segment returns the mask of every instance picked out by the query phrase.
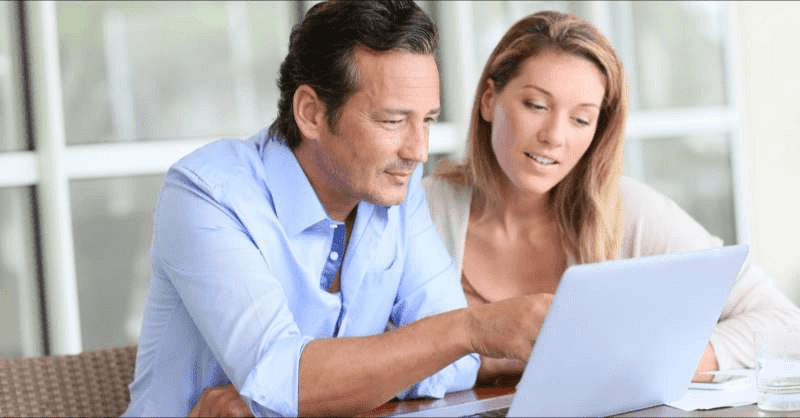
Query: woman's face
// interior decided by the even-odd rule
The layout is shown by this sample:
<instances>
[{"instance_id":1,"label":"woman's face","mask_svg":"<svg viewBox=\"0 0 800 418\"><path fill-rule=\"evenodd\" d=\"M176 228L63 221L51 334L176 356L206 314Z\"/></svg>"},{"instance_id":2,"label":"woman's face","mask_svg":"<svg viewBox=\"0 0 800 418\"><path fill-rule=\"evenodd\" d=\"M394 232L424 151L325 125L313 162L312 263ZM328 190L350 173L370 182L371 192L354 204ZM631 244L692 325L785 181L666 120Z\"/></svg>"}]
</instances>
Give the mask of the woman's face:
<instances>
[{"instance_id":1,"label":"woman's face","mask_svg":"<svg viewBox=\"0 0 800 418\"><path fill-rule=\"evenodd\" d=\"M489 80L481 99L481 117L492 124L491 137L492 147L499 164L510 184L516 190L543 196L566 177L587 150L595 134L600 108L605 92L605 78L595 64L584 58L570 54L547 51L527 59L521 63L518 75L509 81L500 93L495 92L493 81Z\"/></svg>"}]
</instances>

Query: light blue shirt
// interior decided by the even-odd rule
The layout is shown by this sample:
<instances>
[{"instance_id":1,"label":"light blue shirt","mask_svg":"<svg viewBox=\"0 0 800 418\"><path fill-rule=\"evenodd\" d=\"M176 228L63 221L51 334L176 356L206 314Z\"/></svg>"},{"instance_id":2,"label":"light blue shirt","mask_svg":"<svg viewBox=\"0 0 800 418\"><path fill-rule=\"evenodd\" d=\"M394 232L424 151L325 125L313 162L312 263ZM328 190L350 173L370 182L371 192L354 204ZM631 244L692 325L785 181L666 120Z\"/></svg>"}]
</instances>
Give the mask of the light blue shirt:
<instances>
[{"instance_id":1,"label":"light blue shirt","mask_svg":"<svg viewBox=\"0 0 800 418\"><path fill-rule=\"evenodd\" d=\"M332 233L329 219L293 153L282 141L269 139L265 129L249 140L229 139L214 142L186 156L169 169L156 207L151 251L152 271L139 344L130 404L125 416L186 416L205 388L232 382L256 415L298 415L299 361L305 345L313 339L340 336L368 336L384 332L388 320L400 326L434 314L467 306L453 261L442 244L430 216L421 182L421 166L412 177L405 202L389 208L360 202L341 271L341 293L332 294L320 289L320 276L331 247ZM478 355L470 354L402 392L399 397L441 397L447 392L469 388L474 384L479 363ZM338 334L333 335L341 312Z\"/></svg>"}]
</instances>

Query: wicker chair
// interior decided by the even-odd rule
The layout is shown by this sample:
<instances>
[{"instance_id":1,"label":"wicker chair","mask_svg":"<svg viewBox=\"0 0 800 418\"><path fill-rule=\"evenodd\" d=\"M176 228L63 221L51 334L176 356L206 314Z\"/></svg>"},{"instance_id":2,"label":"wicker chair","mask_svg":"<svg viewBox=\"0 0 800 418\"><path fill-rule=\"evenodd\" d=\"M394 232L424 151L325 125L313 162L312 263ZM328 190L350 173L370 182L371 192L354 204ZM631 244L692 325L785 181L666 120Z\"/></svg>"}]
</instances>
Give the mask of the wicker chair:
<instances>
[{"instance_id":1,"label":"wicker chair","mask_svg":"<svg viewBox=\"0 0 800 418\"><path fill-rule=\"evenodd\" d=\"M132 381L136 354L136 345L80 353L75 355L49 356L0 360L0 416L88 416L118 416L124 412L129 402L128 384Z\"/></svg>"}]
</instances>

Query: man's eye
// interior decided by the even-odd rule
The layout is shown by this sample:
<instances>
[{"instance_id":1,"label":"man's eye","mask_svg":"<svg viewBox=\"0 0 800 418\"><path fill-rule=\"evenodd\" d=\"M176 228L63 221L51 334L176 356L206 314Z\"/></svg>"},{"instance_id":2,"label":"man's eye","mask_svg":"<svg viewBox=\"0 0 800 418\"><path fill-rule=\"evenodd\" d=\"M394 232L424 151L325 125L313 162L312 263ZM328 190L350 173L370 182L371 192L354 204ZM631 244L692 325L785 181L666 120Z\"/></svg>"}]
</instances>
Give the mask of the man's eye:
<instances>
[{"instance_id":1,"label":"man's eye","mask_svg":"<svg viewBox=\"0 0 800 418\"><path fill-rule=\"evenodd\" d=\"M383 120L382 123L390 125L397 125L403 122L403 120L401 119L399 120Z\"/></svg>"}]
</instances>

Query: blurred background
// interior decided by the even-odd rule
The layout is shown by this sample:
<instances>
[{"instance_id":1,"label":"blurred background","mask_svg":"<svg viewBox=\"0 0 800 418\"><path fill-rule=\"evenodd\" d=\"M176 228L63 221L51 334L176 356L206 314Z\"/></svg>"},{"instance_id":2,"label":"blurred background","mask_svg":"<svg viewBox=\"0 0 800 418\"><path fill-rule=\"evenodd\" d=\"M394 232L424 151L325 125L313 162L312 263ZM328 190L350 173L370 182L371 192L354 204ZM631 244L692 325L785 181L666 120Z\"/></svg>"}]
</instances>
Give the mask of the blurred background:
<instances>
[{"instance_id":1,"label":"blurred background","mask_svg":"<svg viewBox=\"0 0 800 418\"><path fill-rule=\"evenodd\" d=\"M169 165L193 149L218 137L247 137L272 121L276 111L278 67L286 52L290 28L314 2L0 1L0 350L0 358L70 353L136 343L149 273L148 253L153 210L163 175ZM466 122L479 73L488 54L505 30L520 17L545 8L571 12L592 21L608 36L623 59L629 78L631 107L626 142L626 172L671 197L726 244L751 242L755 261L762 264L792 301L800 303L800 171L795 168L800 157L800 55L795 42L800 38L800 2L700 2L444 1L420 3L440 27L443 116L432 128L430 169L441 156L462 154Z\"/></svg>"}]
</instances>

